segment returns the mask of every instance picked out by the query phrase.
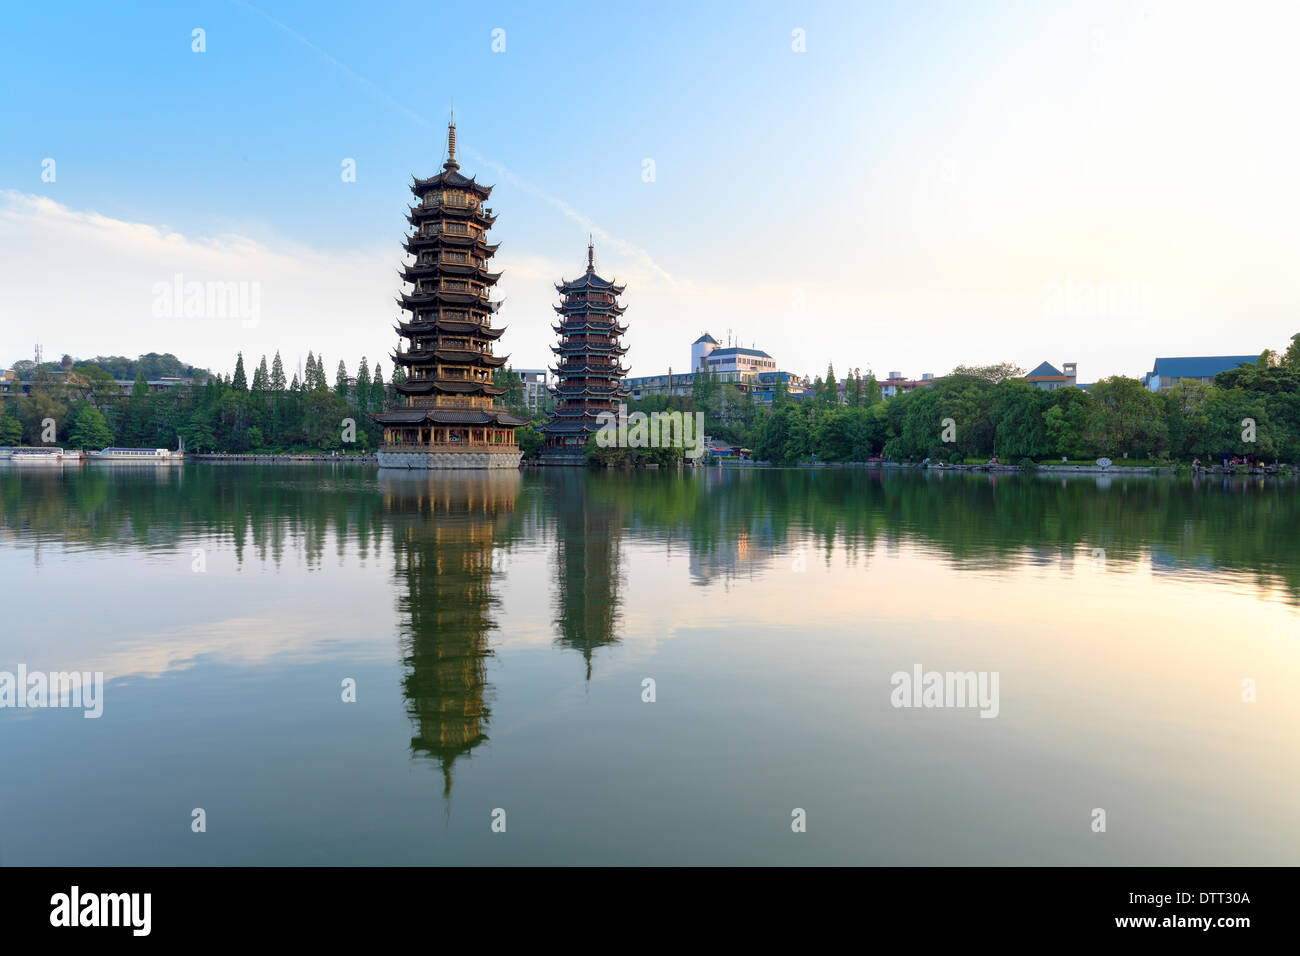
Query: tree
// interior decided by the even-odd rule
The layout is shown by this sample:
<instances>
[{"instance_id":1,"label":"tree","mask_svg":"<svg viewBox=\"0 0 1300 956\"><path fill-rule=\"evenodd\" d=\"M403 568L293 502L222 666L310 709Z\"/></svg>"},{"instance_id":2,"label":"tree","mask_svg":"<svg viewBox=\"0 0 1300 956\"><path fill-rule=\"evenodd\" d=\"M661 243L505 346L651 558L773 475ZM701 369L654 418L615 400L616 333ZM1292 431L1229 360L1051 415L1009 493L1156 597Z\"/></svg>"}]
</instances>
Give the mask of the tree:
<instances>
[{"instance_id":1,"label":"tree","mask_svg":"<svg viewBox=\"0 0 1300 956\"><path fill-rule=\"evenodd\" d=\"M266 357L263 355L252 379L251 390L255 392L264 392L268 387L270 378L270 374L268 370Z\"/></svg>"},{"instance_id":2,"label":"tree","mask_svg":"<svg viewBox=\"0 0 1300 956\"><path fill-rule=\"evenodd\" d=\"M950 374L954 376L965 376L984 380L996 384L1006 379L1023 377L1025 373L1024 369L1012 363L1001 363L996 365L980 366L972 366L960 365L954 368Z\"/></svg>"},{"instance_id":3,"label":"tree","mask_svg":"<svg viewBox=\"0 0 1300 956\"><path fill-rule=\"evenodd\" d=\"M1282 356L1282 363L1284 367L1294 370L1300 371L1300 332L1291 337L1291 342Z\"/></svg>"},{"instance_id":4,"label":"tree","mask_svg":"<svg viewBox=\"0 0 1300 956\"><path fill-rule=\"evenodd\" d=\"M1139 456L1157 454L1164 448L1166 436L1160 400L1137 380L1123 376L1112 376L1098 382L1091 387L1092 413L1088 429L1090 442L1104 455L1115 457L1128 452Z\"/></svg>"},{"instance_id":5,"label":"tree","mask_svg":"<svg viewBox=\"0 0 1300 956\"><path fill-rule=\"evenodd\" d=\"M281 358L279 351L277 350L272 364L270 382L270 387L272 391L279 392L284 392L287 387L283 364Z\"/></svg>"},{"instance_id":6,"label":"tree","mask_svg":"<svg viewBox=\"0 0 1300 956\"><path fill-rule=\"evenodd\" d=\"M335 385L335 393L340 398L346 400L349 394L349 386L347 372L344 361L340 359L336 372Z\"/></svg>"},{"instance_id":7,"label":"tree","mask_svg":"<svg viewBox=\"0 0 1300 956\"><path fill-rule=\"evenodd\" d=\"M99 449L113 445L113 436L102 413L92 405L87 402L82 404L72 415L71 426L66 440L70 447L77 449Z\"/></svg>"},{"instance_id":8,"label":"tree","mask_svg":"<svg viewBox=\"0 0 1300 956\"><path fill-rule=\"evenodd\" d=\"M1038 459L1051 454L1053 447L1044 425L1043 414L1047 393L1017 379L1004 379L993 388L995 431L995 451L1002 459L1015 461L1024 458Z\"/></svg>"},{"instance_id":9,"label":"tree","mask_svg":"<svg viewBox=\"0 0 1300 956\"><path fill-rule=\"evenodd\" d=\"M362 356L359 366L356 383L355 398L357 410L364 416L370 408L371 379L366 357Z\"/></svg>"},{"instance_id":10,"label":"tree","mask_svg":"<svg viewBox=\"0 0 1300 956\"><path fill-rule=\"evenodd\" d=\"M0 445L7 446L12 446L20 444L22 439L22 425L16 415L8 409L9 403L4 401L0 406Z\"/></svg>"},{"instance_id":11,"label":"tree","mask_svg":"<svg viewBox=\"0 0 1300 956\"><path fill-rule=\"evenodd\" d=\"M371 388L370 407L373 411L378 411L382 410L386 403L386 391L382 375L381 365L377 362L374 369Z\"/></svg>"},{"instance_id":12,"label":"tree","mask_svg":"<svg viewBox=\"0 0 1300 956\"><path fill-rule=\"evenodd\" d=\"M242 357L242 352L238 352L232 385L235 390L243 392L248 390L248 385Z\"/></svg>"}]
</instances>

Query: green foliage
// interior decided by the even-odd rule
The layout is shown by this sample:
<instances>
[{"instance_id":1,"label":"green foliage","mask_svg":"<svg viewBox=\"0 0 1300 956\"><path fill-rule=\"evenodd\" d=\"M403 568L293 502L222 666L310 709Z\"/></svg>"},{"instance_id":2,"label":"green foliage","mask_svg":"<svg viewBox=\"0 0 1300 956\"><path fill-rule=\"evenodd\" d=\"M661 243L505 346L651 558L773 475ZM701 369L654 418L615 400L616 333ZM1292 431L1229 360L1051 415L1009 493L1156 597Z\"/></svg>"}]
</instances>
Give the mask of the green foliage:
<instances>
[{"instance_id":1,"label":"green foliage","mask_svg":"<svg viewBox=\"0 0 1300 956\"><path fill-rule=\"evenodd\" d=\"M22 440L22 425L10 403L6 402L0 404L0 445L7 446L14 446L20 444Z\"/></svg>"},{"instance_id":2,"label":"green foliage","mask_svg":"<svg viewBox=\"0 0 1300 956\"><path fill-rule=\"evenodd\" d=\"M530 422L516 428L515 432L516 442L526 458L533 459L540 453L544 440L542 435L535 425Z\"/></svg>"},{"instance_id":3,"label":"green foliage","mask_svg":"<svg viewBox=\"0 0 1300 956\"><path fill-rule=\"evenodd\" d=\"M113 444L113 435L102 412L87 402L82 402L79 406L73 409L70 420L70 429L65 443L73 449L101 449Z\"/></svg>"}]
</instances>

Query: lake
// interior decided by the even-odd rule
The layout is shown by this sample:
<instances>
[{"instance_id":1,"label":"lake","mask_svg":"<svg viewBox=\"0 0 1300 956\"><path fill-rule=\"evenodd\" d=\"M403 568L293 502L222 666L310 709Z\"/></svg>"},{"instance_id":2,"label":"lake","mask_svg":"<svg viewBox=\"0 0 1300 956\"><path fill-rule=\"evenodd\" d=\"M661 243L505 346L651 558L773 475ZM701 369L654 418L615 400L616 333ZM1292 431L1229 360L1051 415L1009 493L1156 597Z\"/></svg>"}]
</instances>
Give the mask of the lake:
<instances>
[{"instance_id":1,"label":"lake","mask_svg":"<svg viewBox=\"0 0 1300 956\"><path fill-rule=\"evenodd\" d=\"M71 707L0 708L0 864L1296 864L1300 845L1300 487L1270 480L1001 476L831 469L395 474L361 466L4 466L0 473L1 672L103 672L102 716Z\"/></svg>"}]
</instances>

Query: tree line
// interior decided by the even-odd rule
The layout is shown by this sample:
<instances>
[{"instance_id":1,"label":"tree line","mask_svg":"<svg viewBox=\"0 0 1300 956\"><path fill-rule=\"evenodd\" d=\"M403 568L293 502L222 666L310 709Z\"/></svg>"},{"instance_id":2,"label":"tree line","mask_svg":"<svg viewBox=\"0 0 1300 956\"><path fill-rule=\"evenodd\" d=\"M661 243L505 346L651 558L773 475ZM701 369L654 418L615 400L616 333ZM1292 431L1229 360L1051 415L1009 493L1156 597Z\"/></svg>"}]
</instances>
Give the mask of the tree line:
<instances>
[{"instance_id":1,"label":"tree line","mask_svg":"<svg viewBox=\"0 0 1300 956\"><path fill-rule=\"evenodd\" d=\"M1115 375L1090 386L1042 390L1023 380L1023 371L1010 364L959 367L945 377L885 401L876 379L853 372L840 384L831 366L806 394L792 396L783 382L777 382L770 406L759 406L751 393L701 372L690 395L649 397L628 407L643 410L703 411L709 435L751 450L753 458L782 465L808 461L925 460L957 461L998 459L1012 463L1089 462L1101 458L1162 461L1217 461L1220 456L1248 456L1264 460L1300 461L1300 339L1297 335L1283 354L1265 350L1255 363L1218 374L1212 384L1181 380L1167 391L1151 392L1137 379Z\"/></svg>"},{"instance_id":2,"label":"tree line","mask_svg":"<svg viewBox=\"0 0 1300 956\"><path fill-rule=\"evenodd\" d=\"M114 380L120 376L91 362L69 360L29 369L30 394L0 402L0 445L55 444L78 449L96 449L110 446L174 448L182 438L188 451L237 453L358 452L373 450L382 443L382 428L369 419L393 399L380 364L360 359L355 377L350 376L345 362L339 361L331 384L322 357L310 351L300 378L296 371L288 380L278 351L269 363L264 355L249 376L242 353L237 354L233 374L208 374L191 387L175 386L156 392L148 387L146 370L175 369L180 361L152 353L137 360L133 386L125 396ZM510 369L497 371L497 383L507 390L500 400L516 414L529 419L520 377ZM541 436L532 422L520 429L520 441L532 449L541 444ZM394 371L392 385L405 380L400 366Z\"/></svg>"}]
</instances>

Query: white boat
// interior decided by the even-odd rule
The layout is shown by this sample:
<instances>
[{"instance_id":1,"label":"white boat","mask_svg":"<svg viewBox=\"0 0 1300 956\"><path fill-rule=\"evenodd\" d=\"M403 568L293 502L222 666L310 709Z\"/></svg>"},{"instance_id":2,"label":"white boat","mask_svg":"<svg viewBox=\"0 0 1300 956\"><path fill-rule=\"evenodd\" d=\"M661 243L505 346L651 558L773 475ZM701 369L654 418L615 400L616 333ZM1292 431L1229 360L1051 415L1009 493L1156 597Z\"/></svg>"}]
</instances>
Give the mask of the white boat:
<instances>
[{"instance_id":1,"label":"white boat","mask_svg":"<svg viewBox=\"0 0 1300 956\"><path fill-rule=\"evenodd\" d=\"M117 461L141 463L170 463L180 461L182 457L180 453L163 448L142 448L108 447L101 450L88 452L88 457L95 461Z\"/></svg>"},{"instance_id":2,"label":"white boat","mask_svg":"<svg viewBox=\"0 0 1300 956\"><path fill-rule=\"evenodd\" d=\"M62 447L44 446L34 446L32 447L19 447L13 448L8 460L15 464L31 464L60 463L63 458L63 451Z\"/></svg>"}]
</instances>

